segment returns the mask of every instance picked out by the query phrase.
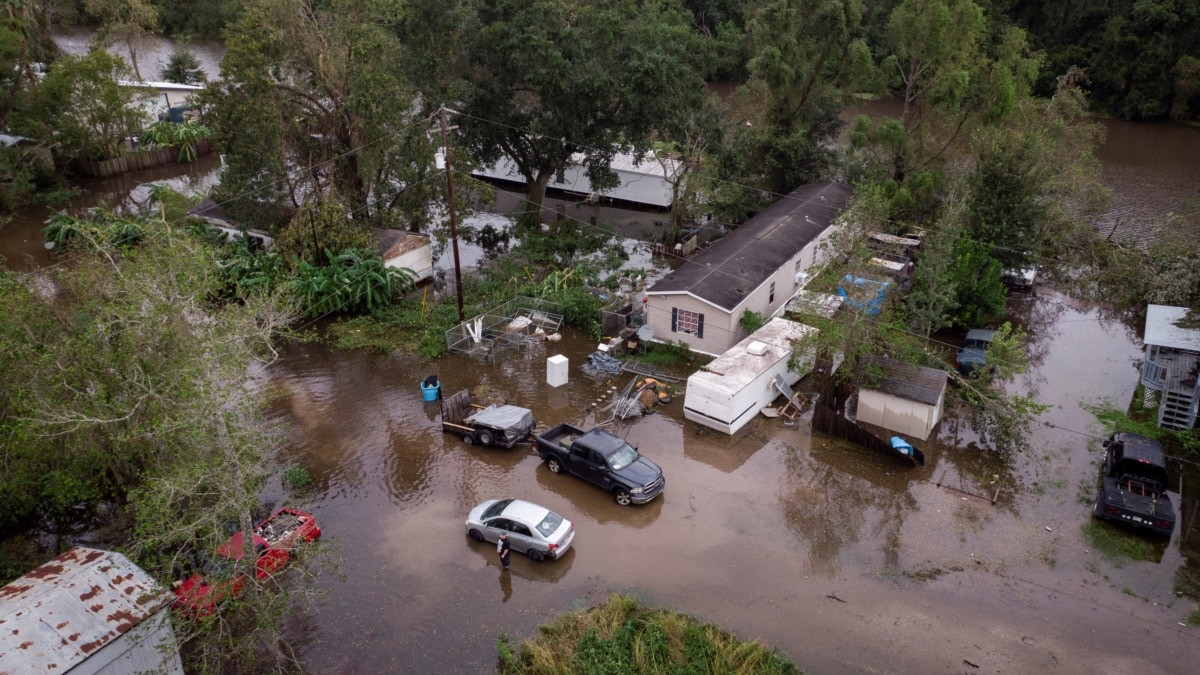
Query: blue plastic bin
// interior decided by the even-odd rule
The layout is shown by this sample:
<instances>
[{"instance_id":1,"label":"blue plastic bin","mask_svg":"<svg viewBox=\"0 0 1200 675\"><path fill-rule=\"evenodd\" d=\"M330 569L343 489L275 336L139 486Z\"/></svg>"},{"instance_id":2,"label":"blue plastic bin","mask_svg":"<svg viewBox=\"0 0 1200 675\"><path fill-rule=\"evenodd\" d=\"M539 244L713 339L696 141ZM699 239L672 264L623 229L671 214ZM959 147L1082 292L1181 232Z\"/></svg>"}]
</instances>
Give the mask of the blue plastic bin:
<instances>
[{"instance_id":1,"label":"blue plastic bin","mask_svg":"<svg viewBox=\"0 0 1200 675\"><path fill-rule=\"evenodd\" d=\"M424 402L432 402L437 400L440 388L440 383L434 384L428 387L423 381L420 385L422 391Z\"/></svg>"}]
</instances>

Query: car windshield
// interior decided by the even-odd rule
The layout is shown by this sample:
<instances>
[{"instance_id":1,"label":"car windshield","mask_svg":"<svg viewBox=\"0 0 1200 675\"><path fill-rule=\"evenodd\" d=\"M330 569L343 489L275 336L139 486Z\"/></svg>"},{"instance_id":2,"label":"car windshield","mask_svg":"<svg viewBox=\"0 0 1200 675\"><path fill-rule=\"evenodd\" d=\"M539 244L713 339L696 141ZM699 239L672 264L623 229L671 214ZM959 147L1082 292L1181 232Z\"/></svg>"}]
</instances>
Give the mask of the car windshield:
<instances>
[{"instance_id":1,"label":"car windshield","mask_svg":"<svg viewBox=\"0 0 1200 675\"><path fill-rule=\"evenodd\" d=\"M538 531L545 537L551 536L560 526L564 518L553 512L549 512L543 520L536 526Z\"/></svg>"},{"instance_id":2,"label":"car windshield","mask_svg":"<svg viewBox=\"0 0 1200 675\"><path fill-rule=\"evenodd\" d=\"M500 500L488 507L482 515L482 519L486 520L494 517L500 514L512 501L510 498L506 500Z\"/></svg>"},{"instance_id":3,"label":"car windshield","mask_svg":"<svg viewBox=\"0 0 1200 675\"><path fill-rule=\"evenodd\" d=\"M607 458L612 470L620 470L628 466L638 459L638 454L633 447L626 443L611 455Z\"/></svg>"}]
</instances>

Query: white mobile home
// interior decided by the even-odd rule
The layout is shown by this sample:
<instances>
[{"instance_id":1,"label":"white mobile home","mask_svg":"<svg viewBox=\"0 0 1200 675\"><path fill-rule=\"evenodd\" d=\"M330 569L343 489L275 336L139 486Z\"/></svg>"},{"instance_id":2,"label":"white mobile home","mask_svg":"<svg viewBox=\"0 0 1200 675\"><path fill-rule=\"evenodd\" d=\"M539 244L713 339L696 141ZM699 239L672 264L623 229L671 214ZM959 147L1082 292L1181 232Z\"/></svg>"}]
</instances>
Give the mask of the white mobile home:
<instances>
[{"instance_id":1,"label":"white mobile home","mask_svg":"<svg viewBox=\"0 0 1200 675\"><path fill-rule=\"evenodd\" d=\"M584 158L582 154L573 155L572 163L551 179L547 187L551 190L559 190L592 198L600 197L637 204L666 208L672 205L673 191L671 181L675 179L680 170L680 162L667 157L658 157L652 151L639 163L632 155L620 153L614 155L610 167L617 175L621 185L613 189L597 193L593 189L587 176L585 167L580 164ZM492 166L481 168L472 172L474 176L523 184L525 180L511 159L504 157Z\"/></svg>"},{"instance_id":2,"label":"white mobile home","mask_svg":"<svg viewBox=\"0 0 1200 675\"><path fill-rule=\"evenodd\" d=\"M690 421L733 435L780 394L772 384L776 375L781 375L790 386L799 380L802 374L789 370L789 361L797 342L818 329L782 318L775 318L688 378L684 402L684 417Z\"/></svg>"}]
</instances>

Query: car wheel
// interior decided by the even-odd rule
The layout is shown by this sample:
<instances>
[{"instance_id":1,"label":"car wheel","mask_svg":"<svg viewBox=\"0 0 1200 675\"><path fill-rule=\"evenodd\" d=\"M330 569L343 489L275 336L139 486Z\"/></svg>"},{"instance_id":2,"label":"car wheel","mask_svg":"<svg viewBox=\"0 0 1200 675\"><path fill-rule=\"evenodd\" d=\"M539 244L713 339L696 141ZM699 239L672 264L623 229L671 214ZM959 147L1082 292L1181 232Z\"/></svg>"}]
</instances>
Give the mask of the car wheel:
<instances>
[{"instance_id":1,"label":"car wheel","mask_svg":"<svg viewBox=\"0 0 1200 675\"><path fill-rule=\"evenodd\" d=\"M557 474L561 472L561 464L557 458L552 457L547 460L547 467L551 473Z\"/></svg>"},{"instance_id":2,"label":"car wheel","mask_svg":"<svg viewBox=\"0 0 1200 675\"><path fill-rule=\"evenodd\" d=\"M473 434L468 433L463 436L464 442L468 445L473 445L477 442Z\"/></svg>"},{"instance_id":3,"label":"car wheel","mask_svg":"<svg viewBox=\"0 0 1200 675\"><path fill-rule=\"evenodd\" d=\"M535 562L542 562L545 557L544 553L539 550L535 549L529 549L527 552L528 557Z\"/></svg>"},{"instance_id":4,"label":"car wheel","mask_svg":"<svg viewBox=\"0 0 1200 675\"><path fill-rule=\"evenodd\" d=\"M483 542L485 539L484 535L476 529L471 529L468 533L469 536L476 541Z\"/></svg>"},{"instance_id":5,"label":"car wheel","mask_svg":"<svg viewBox=\"0 0 1200 675\"><path fill-rule=\"evenodd\" d=\"M479 437L480 444L485 446L489 446L493 445L494 440L493 436L491 432L485 430L480 432Z\"/></svg>"},{"instance_id":6,"label":"car wheel","mask_svg":"<svg viewBox=\"0 0 1200 675\"><path fill-rule=\"evenodd\" d=\"M1092 517L1103 520L1103 512L1101 504L1102 496L1098 496L1093 504L1092 511Z\"/></svg>"},{"instance_id":7,"label":"car wheel","mask_svg":"<svg viewBox=\"0 0 1200 675\"><path fill-rule=\"evenodd\" d=\"M617 504L623 506L629 506L632 502L632 495L626 490L618 488L618 489L614 491L614 498Z\"/></svg>"}]
</instances>

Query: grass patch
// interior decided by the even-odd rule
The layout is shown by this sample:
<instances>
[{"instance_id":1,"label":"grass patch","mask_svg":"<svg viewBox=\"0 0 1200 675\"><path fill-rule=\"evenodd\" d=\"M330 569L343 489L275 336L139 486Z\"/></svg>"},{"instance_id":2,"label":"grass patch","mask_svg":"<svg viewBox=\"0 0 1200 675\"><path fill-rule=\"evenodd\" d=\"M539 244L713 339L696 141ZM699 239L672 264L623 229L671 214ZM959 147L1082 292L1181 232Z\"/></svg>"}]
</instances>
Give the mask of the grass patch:
<instances>
[{"instance_id":1,"label":"grass patch","mask_svg":"<svg viewBox=\"0 0 1200 675\"><path fill-rule=\"evenodd\" d=\"M1083 526L1083 533L1094 549L1098 551L1108 559L1119 564L1126 560L1144 560L1151 561L1156 559L1156 548L1154 544L1139 537L1132 533L1126 532L1110 524L1092 519Z\"/></svg>"},{"instance_id":2,"label":"grass patch","mask_svg":"<svg viewBox=\"0 0 1200 675\"><path fill-rule=\"evenodd\" d=\"M1184 621L1189 625L1194 625L1192 626L1200 625L1200 609L1191 613Z\"/></svg>"},{"instance_id":3,"label":"grass patch","mask_svg":"<svg viewBox=\"0 0 1200 675\"><path fill-rule=\"evenodd\" d=\"M514 647L505 634L497 640L499 670L502 675L523 675L535 673L576 673L584 675L719 673L794 674L802 672L777 651L754 641L744 642L712 625L704 624L687 615L670 610L642 608L634 598L613 593L604 604L581 611L565 614L540 627L536 637Z\"/></svg>"},{"instance_id":4,"label":"grass patch","mask_svg":"<svg viewBox=\"0 0 1200 675\"><path fill-rule=\"evenodd\" d=\"M308 471L300 467L290 467L283 472L282 477L282 481L285 486L294 493L300 492L311 486L313 481L311 476Z\"/></svg>"},{"instance_id":5,"label":"grass patch","mask_svg":"<svg viewBox=\"0 0 1200 675\"><path fill-rule=\"evenodd\" d=\"M640 352L624 355L629 362L639 364L671 374L687 374L693 372L706 363L710 361L712 357L692 352L683 342L670 344L660 343L650 343L645 352Z\"/></svg>"}]
</instances>

